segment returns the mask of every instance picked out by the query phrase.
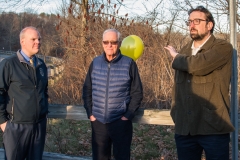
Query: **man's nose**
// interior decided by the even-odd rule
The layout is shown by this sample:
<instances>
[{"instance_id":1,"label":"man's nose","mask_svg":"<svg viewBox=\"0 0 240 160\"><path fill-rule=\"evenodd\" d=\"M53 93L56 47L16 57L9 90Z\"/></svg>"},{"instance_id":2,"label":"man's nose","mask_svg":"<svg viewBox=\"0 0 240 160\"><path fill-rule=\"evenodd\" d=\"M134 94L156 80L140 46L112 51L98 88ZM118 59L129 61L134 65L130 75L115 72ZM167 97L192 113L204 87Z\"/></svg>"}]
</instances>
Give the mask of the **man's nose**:
<instances>
[{"instance_id":1,"label":"man's nose","mask_svg":"<svg viewBox=\"0 0 240 160\"><path fill-rule=\"evenodd\" d=\"M35 40L35 43L40 43L40 40L36 39L38 40Z\"/></svg>"},{"instance_id":2,"label":"man's nose","mask_svg":"<svg viewBox=\"0 0 240 160\"><path fill-rule=\"evenodd\" d=\"M192 21L189 25L190 29L191 28L195 26L193 22Z\"/></svg>"}]
</instances>

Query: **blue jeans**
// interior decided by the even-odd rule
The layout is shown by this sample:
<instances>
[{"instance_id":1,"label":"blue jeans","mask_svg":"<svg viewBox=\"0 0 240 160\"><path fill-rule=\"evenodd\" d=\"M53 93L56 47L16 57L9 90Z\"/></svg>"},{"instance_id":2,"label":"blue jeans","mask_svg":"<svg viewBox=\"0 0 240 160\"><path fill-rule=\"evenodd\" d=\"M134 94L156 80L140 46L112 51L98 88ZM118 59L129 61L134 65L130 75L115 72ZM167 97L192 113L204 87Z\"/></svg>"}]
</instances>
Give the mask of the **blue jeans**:
<instances>
[{"instance_id":1,"label":"blue jeans","mask_svg":"<svg viewBox=\"0 0 240 160\"><path fill-rule=\"evenodd\" d=\"M177 148L178 159L181 160L201 160L201 156L204 149L204 151L206 156L206 160L229 160L229 150L230 134L209 135L199 135L191 136L190 134L185 136L181 135L175 134L175 140Z\"/></svg>"}]
</instances>

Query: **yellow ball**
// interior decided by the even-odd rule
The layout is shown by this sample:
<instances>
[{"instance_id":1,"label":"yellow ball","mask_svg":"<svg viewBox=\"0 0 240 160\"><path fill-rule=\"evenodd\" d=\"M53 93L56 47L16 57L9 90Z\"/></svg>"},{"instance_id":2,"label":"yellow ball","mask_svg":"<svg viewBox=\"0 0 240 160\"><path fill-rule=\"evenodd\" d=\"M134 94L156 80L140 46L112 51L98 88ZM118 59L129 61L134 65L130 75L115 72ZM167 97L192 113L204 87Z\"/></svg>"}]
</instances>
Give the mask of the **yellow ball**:
<instances>
[{"instance_id":1,"label":"yellow ball","mask_svg":"<svg viewBox=\"0 0 240 160\"><path fill-rule=\"evenodd\" d=\"M127 37L123 39L120 49L122 54L131 58L135 61L142 55L144 49L144 45L142 39L139 37L135 35L131 35L127 36Z\"/></svg>"}]
</instances>

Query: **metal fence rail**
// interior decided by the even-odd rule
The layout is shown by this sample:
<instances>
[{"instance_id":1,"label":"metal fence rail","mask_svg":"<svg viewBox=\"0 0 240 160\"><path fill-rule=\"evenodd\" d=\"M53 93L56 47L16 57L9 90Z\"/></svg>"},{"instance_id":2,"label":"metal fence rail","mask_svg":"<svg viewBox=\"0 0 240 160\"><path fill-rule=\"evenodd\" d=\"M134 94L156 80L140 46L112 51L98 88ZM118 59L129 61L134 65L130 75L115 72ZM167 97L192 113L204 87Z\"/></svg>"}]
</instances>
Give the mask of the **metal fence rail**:
<instances>
[{"instance_id":1,"label":"metal fence rail","mask_svg":"<svg viewBox=\"0 0 240 160\"><path fill-rule=\"evenodd\" d=\"M44 60L47 65L48 71L48 77L50 81L50 84L53 84L55 78L58 79L58 76L63 73L64 68L64 64L62 59L60 58L48 56L40 55L41 54L36 54L37 57L43 60ZM16 54L16 52L12 51L10 51L0 50L0 62L5 58L8 56Z\"/></svg>"}]
</instances>

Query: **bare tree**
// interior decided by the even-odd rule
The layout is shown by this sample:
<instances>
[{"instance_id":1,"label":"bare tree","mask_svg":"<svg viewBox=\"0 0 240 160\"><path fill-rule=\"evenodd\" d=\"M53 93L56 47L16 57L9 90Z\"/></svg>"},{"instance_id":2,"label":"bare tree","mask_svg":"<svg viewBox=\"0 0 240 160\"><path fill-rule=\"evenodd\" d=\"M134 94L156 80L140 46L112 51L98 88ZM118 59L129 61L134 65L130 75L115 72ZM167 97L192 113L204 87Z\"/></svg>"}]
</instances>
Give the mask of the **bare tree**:
<instances>
[{"instance_id":1,"label":"bare tree","mask_svg":"<svg viewBox=\"0 0 240 160\"><path fill-rule=\"evenodd\" d=\"M65 68L65 78L61 79L57 85L53 88L54 95L60 97L68 103L81 103L81 87L89 65L94 57L102 53L101 39L103 31L108 28L117 28L122 34L123 38L133 34L139 36L143 40L145 48L143 55L137 62L144 85L145 96L144 100L144 104L152 104L152 107L162 108L168 108L171 100L170 94L173 78L173 71L171 67L171 60L164 49L165 45L170 44L174 46L179 50L190 40L188 33L188 28L185 24L185 20L188 18L187 11L192 8L198 5L202 5L210 9L214 15L216 22L215 35L225 39L229 38L228 34L229 30L228 23L228 0L171 0L169 1L159 0L144 1L136 0L129 1L121 0L62 0L62 6L58 10L56 25L55 27L60 37L60 40L53 40L51 34L46 34L46 29L39 27L43 35L49 38L43 48L50 50L54 50L53 44L63 47L65 55L64 59L68 65ZM21 21L20 25L34 23L34 19L27 18L25 21ZM20 5L17 0L13 0L16 5ZM33 4L34 0L28 1L28 4ZM44 3L50 2L42 0ZM238 3L235 5L238 7ZM139 7L141 3L142 7Z\"/></svg>"},{"instance_id":2,"label":"bare tree","mask_svg":"<svg viewBox=\"0 0 240 160\"><path fill-rule=\"evenodd\" d=\"M1 23L2 32L0 40L1 39L2 39L2 43L1 43L5 49L5 50L9 50L11 51L17 49L15 47L16 42L19 43L18 40L18 34L20 29L19 26L19 18L18 14L12 12L10 13L3 13L0 15L3 23Z\"/></svg>"}]
</instances>

